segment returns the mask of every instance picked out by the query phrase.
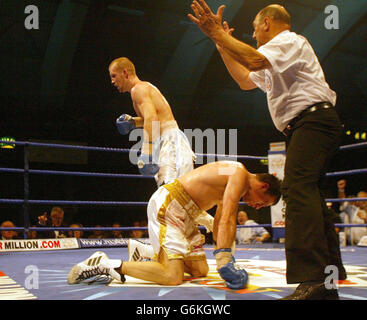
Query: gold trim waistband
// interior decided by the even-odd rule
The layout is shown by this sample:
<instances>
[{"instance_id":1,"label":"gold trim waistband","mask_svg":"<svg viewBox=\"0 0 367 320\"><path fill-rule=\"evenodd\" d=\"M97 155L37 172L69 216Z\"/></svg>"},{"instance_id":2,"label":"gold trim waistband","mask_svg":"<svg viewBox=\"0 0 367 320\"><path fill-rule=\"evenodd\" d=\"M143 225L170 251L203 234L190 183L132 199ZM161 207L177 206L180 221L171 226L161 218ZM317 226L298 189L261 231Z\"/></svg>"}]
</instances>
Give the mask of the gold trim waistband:
<instances>
[{"instance_id":1,"label":"gold trim waistband","mask_svg":"<svg viewBox=\"0 0 367 320\"><path fill-rule=\"evenodd\" d=\"M164 185L163 187L168 190L171 196L174 197L190 216L195 220L202 211L196 204L192 199L188 193L186 191L183 186L179 181L180 180L175 179L172 183Z\"/></svg>"}]
</instances>

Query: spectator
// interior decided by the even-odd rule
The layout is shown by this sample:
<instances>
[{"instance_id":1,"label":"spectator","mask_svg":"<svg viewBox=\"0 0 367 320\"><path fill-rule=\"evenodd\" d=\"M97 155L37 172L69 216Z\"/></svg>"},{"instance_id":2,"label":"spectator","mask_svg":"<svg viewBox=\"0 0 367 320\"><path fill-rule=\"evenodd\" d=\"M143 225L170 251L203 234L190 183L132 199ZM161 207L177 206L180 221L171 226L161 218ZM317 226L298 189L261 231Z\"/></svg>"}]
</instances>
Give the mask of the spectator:
<instances>
[{"instance_id":1,"label":"spectator","mask_svg":"<svg viewBox=\"0 0 367 320\"><path fill-rule=\"evenodd\" d=\"M346 203L346 206L354 206L356 209L352 218L351 223L354 224L363 224L367 223L367 210L366 212L367 206L367 201L358 201L353 203ZM355 228L351 228L351 244L358 244L358 243L363 236L367 235L367 228L365 227L353 227ZM359 191L357 195L357 198L363 198L367 197L367 192L363 191Z\"/></svg>"},{"instance_id":2,"label":"spectator","mask_svg":"<svg viewBox=\"0 0 367 320\"><path fill-rule=\"evenodd\" d=\"M141 227L146 227L147 229L148 225L148 224L147 220L142 220L140 224ZM144 238L148 238L149 236L148 229L144 230L143 231L142 229L143 233L142 237Z\"/></svg>"},{"instance_id":3,"label":"spectator","mask_svg":"<svg viewBox=\"0 0 367 320\"><path fill-rule=\"evenodd\" d=\"M363 211L367 212L367 201L358 201L357 204L361 210L365 210ZM367 198L367 192L365 191L360 191L357 195L358 198ZM360 217L363 219L366 219L364 218Z\"/></svg>"},{"instance_id":4,"label":"spectator","mask_svg":"<svg viewBox=\"0 0 367 320\"><path fill-rule=\"evenodd\" d=\"M332 202L327 202L326 204L331 216L332 216L332 222L333 220L334 224L338 224L343 223L341 218L339 214L335 212L335 211L332 206L333 205ZM344 228L336 227L335 227L336 234L344 230L342 229Z\"/></svg>"},{"instance_id":5,"label":"spectator","mask_svg":"<svg viewBox=\"0 0 367 320\"><path fill-rule=\"evenodd\" d=\"M347 184L345 179L340 179L342 180L337 181L338 194L338 198L346 198L346 192L345 192Z\"/></svg>"},{"instance_id":6,"label":"spectator","mask_svg":"<svg viewBox=\"0 0 367 320\"><path fill-rule=\"evenodd\" d=\"M367 223L367 201L360 201L352 202L348 201L341 204L340 206L341 216L344 223L348 224L363 224ZM359 240L364 236L367 235L367 227L352 227L346 232L348 240L351 245L358 244ZM340 180L337 182L338 190L338 198L346 198L345 189L347 185L346 180ZM367 192L363 191L359 191L357 195L358 198L363 198L367 197Z\"/></svg>"},{"instance_id":7,"label":"spectator","mask_svg":"<svg viewBox=\"0 0 367 320\"><path fill-rule=\"evenodd\" d=\"M68 226L64 224L64 212L62 208L58 207L52 207L50 215L50 220L47 216L47 212L46 212L42 215L38 217L38 222L37 226L40 227L66 227ZM63 231L56 230L54 231L47 231L45 232L41 231L39 237L40 238L66 238L67 236L65 232Z\"/></svg>"},{"instance_id":8,"label":"spectator","mask_svg":"<svg viewBox=\"0 0 367 320\"><path fill-rule=\"evenodd\" d=\"M94 239L100 239L104 238L104 235L103 230L94 230L93 233L87 238ZM99 228L103 227L99 224L95 225L95 228Z\"/></svg>"},{"instance_id":9,"label":"spectator","mask_svg":"<svg viewBox=\"0 0 367 320\"><path fill-rule=\"evenodd\" d=\"M10 230L5 230L1 231L1 240L8 240L17 239L18 234L16 231ZM1 223L0 227L5 228L14 228L16 227L14 223L11 221L5 221Z\"/></svg>"},{"instance_id":10,"label":"spectator","mask_svg":"<svg viewBox=\"0 0 367 320\"><path fill-rule=\"evenodd\" d=\"M133 230L132 229L130 238L142 238L144 234L144 230ZM140 227L140 223L139 221L135 221L133 224L134 227Z\"/></svg>"},{"instance_id":11,"label":"spectator","mask_svg":"<svg viewBox=\"0 0 367 320\"><path fill-rule=\"evenodd\" d=\"M29 231L27 237L29 239L36 239L38 238L37 231L33 230L31 231ZM32 225L31 227L37 227L36 225Z\"/></svg>"},{"instance_id":12,"label":"spectator","mask_svg":"<svg viewBox=\"0 0 367 320\"><path fill-rule=\"evenodd\" d=\"M340 215L333 209L333 203L331 202L327 202L326 204L330 215L332 220L334 224L339 224L343 223L343 222ZM341 247L347 246L346 245L346 236L344 230L344 228L336 227L335 226L335 230L337 234L339 239L339 243Z\"/></svg>"},{"instance_id":13,"label":"spectator","mask_svg":"<svg viewBox=\"0 0 367 320\"><path fill-rule=\"evenodd\" d=\"M118 230L113 230L112 233L112 238L123 238L122 233L122 231ZM112 224L112 227L115 228L119 228L121 227L120 223L116 222Z\"/></svg>"},{"instance_id":14,"label":"spectator","mask_svg":"<svg viewBox=\"0 0 367 320\"><path fill-rule=\"evenodd\" d=\"M239 244L243 244L260 243L264 242L270 238L270 234L262 227L257 227L259 228L238 228L236 234L236 242ZM248 219L248 214L244 211L239 211L238 214L238 218L237 218L239 225L243 225L250 226L258 225L255 221L251 220Z\"/></svg>"},{"instance_id":15,"label":"spectator","mask_svg":"<svg viewBox=\"0 0 367 320\"><path fill-rule=\"evenodd\" d=\"M84 233L82 230L77 230L73 231L68 231L68 233L69 237L76 238L82 238ZM79 223L75 223L70 225L70 228L82 228L83 226L83 225Z\"/></svg>"}]
</instances>

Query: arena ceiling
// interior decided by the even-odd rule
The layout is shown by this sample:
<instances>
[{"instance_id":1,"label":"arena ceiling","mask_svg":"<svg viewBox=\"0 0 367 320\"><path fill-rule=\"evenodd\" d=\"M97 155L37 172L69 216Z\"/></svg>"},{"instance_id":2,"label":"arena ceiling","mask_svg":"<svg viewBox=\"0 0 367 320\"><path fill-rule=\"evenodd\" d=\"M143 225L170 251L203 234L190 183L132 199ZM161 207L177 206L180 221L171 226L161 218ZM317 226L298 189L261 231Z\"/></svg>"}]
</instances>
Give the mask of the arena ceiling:
<instances>
[{"instance_id":1,"label":"arena ceiling","mask_svg":"<svg viewBox=\"0 0 367 320\"><path fill-rule=\"evenodd\" d=\"M238 128L240 153L263 154L267 151L269 142L283 140L282 135L274 128L267 108L265 95L258 89L247 92L241 91L228 74L214 46L186 16L190 11L190 0L45 0L23 1L6 0L0 2L0 40L1 73L0 92L3 113L2 117L1 136L10 135L19 140L36 139L54 139L66 141L80 141L90 145L129 146L128 142L122 141L114 126L115 120L120 114L133 112L129 94L121 95L110 84L107 68L110 61L118 56L127 56L135 63L139 77L157 85L169 101L181 128ZM286 7L292 17L292 30L308 38L318 56L330 86L338 93L338 109L347 129L367 130L367 0L288 0L278 2ZM258 10L275 1L257 0L208 0L209 5L216 10L220 4L227 4L224 17L235 30L234 36L253 45L252 34L252 22ZM23 9L31 3L39 9L39 29L27 30L23 22L27 16ZM337 6L339 14L338 29L327 29L324 24L328 15L324 9L329 5Z\"/></svg>"}]
</instances>

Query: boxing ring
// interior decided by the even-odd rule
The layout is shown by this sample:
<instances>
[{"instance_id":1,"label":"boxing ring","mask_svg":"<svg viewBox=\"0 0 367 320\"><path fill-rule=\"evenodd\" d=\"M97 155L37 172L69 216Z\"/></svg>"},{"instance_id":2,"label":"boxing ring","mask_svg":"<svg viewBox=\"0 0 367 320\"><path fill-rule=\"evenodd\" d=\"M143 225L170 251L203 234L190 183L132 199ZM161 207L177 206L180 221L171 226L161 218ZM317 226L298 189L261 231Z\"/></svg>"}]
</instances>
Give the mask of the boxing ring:
<instances>
[{"instance_id":1,"label":"boxing ring","mask_svg":"<svg viewBox=\"0 0 367 320\"><path fill-rule=\"evenodd\" d=\"M135 174L125 174L44 170L34 170L29 167L28 146L92 150L96 151L129 153L130 149L107 148L30 142L12 141L11 144L24 147L24 168L0 168L0 172L24 174L24 199L0 199L1 204L23 205L25 226L12 228L0 228L0 231L7 230L24 231L24 239L12 240L0 240L0 300L131 300L136 309L142 307L144 301L158 301L162 300L189 301L197 300L214 301L260 300L277 300L293 292L296 285L287 285L285 278L286 269L284 244L277 242L247 245L237 245L235 255L236 263L245 268L249 274L249 285L243 290L231 290L226 287L224 282L216 271L212 245L204 245L210 269L206 278L191 278L187 274L181 286L162 286L128 277L124 285L115 281L108 284L95 282L88 284L84 283L72 285L67 284L67 275L73 265L85 259L98 250L105 252L112 259L128 260L127 239L78 239L74 238L54 239L28 239L27 234L32 231L42 232L51 230L68 231L118 230L122 231L147 229L143 227L126 227L114 228L104 227L64 228L30 227L29 218L29 206L36 204L105 206L146 206L148 202L116 201L88 201L42 200L29 199L29 174L87 176L134 179L152 179L152 177ZM341 300L367 300L367 273L366 245L341 247L342 259L348 275L347 280L338 281L339 295ZM327 173L326 177L343 176L367 173L367 168ZM340 202L367 201L367 198L338 198L325 200L328 202ZM339 152L366 147L367 143L361 143L341 147ZM335 224L336 227L367 227L367 224ZM234 156L238 159L261 160L268 157L242 156ZM260 224L255 227L272 227L271 224ZM253 226L238 226L239 229ZM215 155L219 159L225 155ZM145 237L142 241L149 242Z\"/></svg>"}]
</instances>

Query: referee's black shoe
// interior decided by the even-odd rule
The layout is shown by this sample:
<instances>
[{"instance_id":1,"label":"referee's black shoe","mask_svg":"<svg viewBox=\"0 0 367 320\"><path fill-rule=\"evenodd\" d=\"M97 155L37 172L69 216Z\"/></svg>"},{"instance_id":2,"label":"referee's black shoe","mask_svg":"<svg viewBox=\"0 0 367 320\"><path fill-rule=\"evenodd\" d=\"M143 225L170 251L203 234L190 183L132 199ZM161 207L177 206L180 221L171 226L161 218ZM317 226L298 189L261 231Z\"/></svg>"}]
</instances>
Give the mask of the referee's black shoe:
<instances>
[{"instance_id":1,"label":"referee's black shoe","mask_svg":"<svg viewBox=\"0 0 367 320\"><path fill-rule=\"evenodd\" d=\"M315 282L309 283L311 282L304 282L306 283L301 283L291 295L284 297L279 300L339 300L339 297L337 289L326 289L324 282L320 282L316 283Z\"/></svg>"}]
</instances>

